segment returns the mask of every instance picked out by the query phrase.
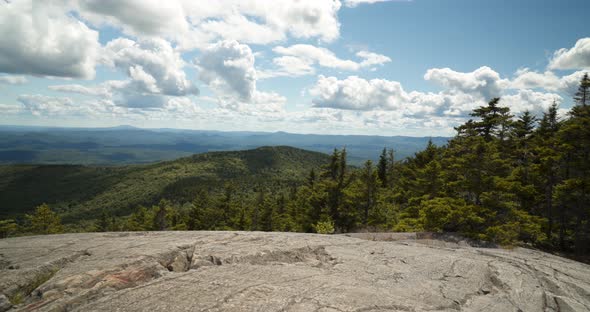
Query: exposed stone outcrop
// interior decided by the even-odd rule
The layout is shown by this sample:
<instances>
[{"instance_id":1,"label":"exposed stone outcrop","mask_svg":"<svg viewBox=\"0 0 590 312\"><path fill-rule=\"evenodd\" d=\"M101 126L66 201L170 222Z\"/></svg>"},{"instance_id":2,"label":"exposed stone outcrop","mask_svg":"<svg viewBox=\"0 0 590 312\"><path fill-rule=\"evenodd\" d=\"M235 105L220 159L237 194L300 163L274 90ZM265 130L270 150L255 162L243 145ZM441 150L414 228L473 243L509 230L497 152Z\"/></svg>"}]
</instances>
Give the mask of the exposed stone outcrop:
<instances>
[{"instance_id":1,"label":"exposed stone outcrop","mask_svg":"<svg viewBox=\"0 0 590 312\"><path fill-rule=\"evenodd\" d=\"M518 248L511 250L471 247L461 241L445 240L435 237L387 236L389 241L380 241L378 236L354 238L343 235L320 235L288 233L228 232L144 232L140 233L96 233L57 235L15 238L0 240L0 251L4 265L0 269L0 310L23 311L262 311L590 311L590 266L537 251Z\"/></svg>"}]
</instances>

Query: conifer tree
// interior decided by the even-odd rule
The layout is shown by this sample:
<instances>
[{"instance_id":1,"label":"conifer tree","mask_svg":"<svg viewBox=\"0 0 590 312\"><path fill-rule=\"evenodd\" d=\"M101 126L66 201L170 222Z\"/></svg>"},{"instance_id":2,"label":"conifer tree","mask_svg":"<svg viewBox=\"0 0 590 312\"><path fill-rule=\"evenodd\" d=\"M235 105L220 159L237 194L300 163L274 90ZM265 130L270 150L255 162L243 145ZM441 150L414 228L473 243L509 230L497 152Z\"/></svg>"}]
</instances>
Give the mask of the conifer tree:
<instances>
[{"instance_id":1,"label":"conifer tree","mask_svg":"<svg viewBox=\"0 0 590 312\"><path fill-rule=\"evenodd\" d=\"M375 206L377 202L378 177L375 171L371 160L366 161L362 170L361 177L362 182L363 186L363 205L362 224L366 227L368 224L369 214Z\"/></svg>"},{"instance_id":2,"label":"conifer tree","mask_svg":"<svg viewBox=\"0 0 590 312\"><path fill-rule=\"evenodd\" d=\"M574 100L578 105L583 106L590 104L590 79L588 73L585 73L582 78L580 82L580 85L576 93L575 92Z\"/></svg>"},{"instance_id":3,"label":"conifer tree","mask_svg":"<svg viewBox=\"0 0 590 312\"><path fill-rule=\"evenodd\" d=\"M30 215L26 214L26 218L30 224L29 230L35 234L56 234L64 232L64 228L61 223L61 219L56 213L51 210L47 204L43 204L35 208L34 213Z\"/></svg>"},{"instance_id":4,"label":"conifer tree","mask_svg":"<svg viewBox=\"0 0 590 312\"><path fill-rule=\"evenodd\" d=\"M389 174L387 149L385 148L384 148L379 158L379 161L377 166L377 170L379 179L381 186L385 188L388 187Z\"/></svg>"}]
</instances>

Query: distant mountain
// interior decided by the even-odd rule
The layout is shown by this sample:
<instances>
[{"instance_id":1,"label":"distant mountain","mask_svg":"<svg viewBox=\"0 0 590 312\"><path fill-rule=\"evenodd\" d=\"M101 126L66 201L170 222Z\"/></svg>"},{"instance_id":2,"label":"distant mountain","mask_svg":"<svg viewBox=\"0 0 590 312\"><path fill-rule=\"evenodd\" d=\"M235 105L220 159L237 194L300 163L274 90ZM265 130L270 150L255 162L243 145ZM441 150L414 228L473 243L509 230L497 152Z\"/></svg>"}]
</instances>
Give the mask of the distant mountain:
<instances>
[{"instance_id":1,"label":"distant mountain","mask_svg":"<svg viewBox=\"0 0 590 312\"><path fill-rule=\"evenodd\" d=\"M88 164L102 165L147 163L156 161L169 160L205 152L250 149L262 146L270 146L287 145L329 154L335 148L346 147L352 163L359 164L368 159L376 160L383 148L394 148L398 160L412 155L425 147L430 138L437 145L445 145L449 138L443 137L428 137L340 135L295 134L283 132L230 132L174 129L143 129L130 126L121 126L109 128L61 128L0 126L0 163L69 164Z\"/></svg>"},{"instance_id":2,"label":"distant mountain","mask_svg":"<svg viewBox=\"0 0 590 312\"><path fill-rule=\"evenodd\" d=\"M139 205L150 205L164 198L172 199L177 202L191 202L199 189L218 191L222 190L225 183L232 182L236 188L252 190L258 187L271 187L278 189L301 183L312 168L318 168L328 162L329 156L321 153L283 146L277 147L261 147L253 150L204 153L171 161L161 162L147 165L134 165L111 167L106 167L71 165L0 165L0 218L20 216L42 203L46 203L63 215L66 222L96 217L104 210L115 215L126 215Z\"/></svg>"}]
</instances>

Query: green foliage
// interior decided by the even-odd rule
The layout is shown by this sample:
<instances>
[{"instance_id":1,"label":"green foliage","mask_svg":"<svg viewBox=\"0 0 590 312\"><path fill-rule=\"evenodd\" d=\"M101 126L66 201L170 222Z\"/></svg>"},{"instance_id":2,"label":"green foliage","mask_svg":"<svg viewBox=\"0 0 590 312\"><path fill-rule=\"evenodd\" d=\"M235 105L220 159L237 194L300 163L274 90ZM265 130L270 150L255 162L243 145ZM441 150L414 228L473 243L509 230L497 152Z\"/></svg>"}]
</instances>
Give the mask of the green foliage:
<instances>
[{"instance_id":1,"label":"green foliage","mask_svg":"<svg viewBox=\"0 0 590 312\"><path fill-rule=\"evenodd\" d=\"M61 222L61 218L54 212L50 209L48 205L42 204L36 208L34 213L30 215L26 215L26 219L28 220L29 224L28 231L34 234L56 234L64 232L64 228Z\"/></svg>"},{"instance_id":2,"label":"green foliage","mask_svg":"<svg viewBox=\"0 0 590 312\"><path fill-rule=\"evenodd\" d=\"M424 230L434 232L459 232L465 234L472 235L479 232L485 221L485 213L484 209L475 205L468 204L462 199L458 199L446 197L441 197L423 201L420 209L420 222Z\"/></svg>"},{"instance_id":3,"label":"green foliage","mask_svg":"<svg viewBox=\"0 0 590 312\"><path fill-rule=\"evenodd\" d=\"M333 234L335 231L334 221L333 221L329 218L328 217L325 221L321 221L317 222L314 226L315 232L319 234Z\"/></svg>"},{"instance_id":4,"label":"green foliage","mask_svg":"<svg viewBox=\"0 0 590 312\"><path fill-rule=\"evenodd\" d=\"M18 226L14 220L10 219L6 220L0 220L0 238L6 238L11 236L17 233L18 229Z\"/></svg>"}]
</instances>

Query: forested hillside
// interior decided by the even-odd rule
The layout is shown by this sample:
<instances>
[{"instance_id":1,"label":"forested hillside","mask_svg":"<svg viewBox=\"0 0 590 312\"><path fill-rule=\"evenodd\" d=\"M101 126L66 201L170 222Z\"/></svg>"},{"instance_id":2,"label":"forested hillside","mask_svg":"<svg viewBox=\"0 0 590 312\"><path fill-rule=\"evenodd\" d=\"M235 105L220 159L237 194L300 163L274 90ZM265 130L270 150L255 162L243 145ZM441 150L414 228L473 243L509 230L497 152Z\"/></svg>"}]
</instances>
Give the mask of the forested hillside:
<instances>
[{"instance_id":1,"label":"forested hillside","mask_svg":"<svg viewBox=\"0 0 590 312\"><path fill-rule=\"evenodd\" d=\"M148 165L136 165L113 167L72 166L64 165L22 165L0 166L0 216L6 218L15 218L31 211L39 204L46 203L61 214L65 222L75 223L81 220L92 220L104 213L115 216L129 215L138 205L151 205L166 197L177 203L190 203L201 190L215 194L227 187L245 194L258 187L282 189L299 183L311 168L318 168L328 159L328 155L287 147L263 147L254 150L204 153L173 161L156 163Z\"/></svg>"},{"instance_id":2,"label":"forested hillside","mask_svg":"<svg viewBox=\"0 0 590 312\"><path fill-rule=\"evenodd\" d=\"M500 107L498 97L471 112L472 119L457 128L457 135L446 145L440 147L432 143L409 159L397 160L393 150L383 150L376 164L369 160L360 168L349 167L346 149L336 150L330 156L289 148L265 148L242 152L210 153L148 166L111 168L63 167L66 174L80 178L80 185L69 177L62 180L38 182L36 178L62 167L4 167L12 178L0 180L3 189L0 202L11 204L26 199L29 209L35 204L29 199L47 192L58 201L59 191L48 191L55 186L66 198L54 206L66 221L93 220L81 223L80 230L217 230L221 229L313 232L326 233L364 230L458 232L470 237L506 245L520 243L587 256L590 252L590 81L586 74L575 97L576 104L566 117L559 118L557 105L553 105L538 119L528 112L518 116L512 115L508 107ZM75 205L85 184L105 184L105 190L93 189L85 202ZM35 215L30 215L20 224L22 231L30 231ZM51 215L46 206L41 206L37 212ZM37 225L46 232L54 231ZM26 192L16 192L19 187Z\"/></svg>"}]
</instances>

